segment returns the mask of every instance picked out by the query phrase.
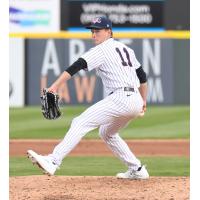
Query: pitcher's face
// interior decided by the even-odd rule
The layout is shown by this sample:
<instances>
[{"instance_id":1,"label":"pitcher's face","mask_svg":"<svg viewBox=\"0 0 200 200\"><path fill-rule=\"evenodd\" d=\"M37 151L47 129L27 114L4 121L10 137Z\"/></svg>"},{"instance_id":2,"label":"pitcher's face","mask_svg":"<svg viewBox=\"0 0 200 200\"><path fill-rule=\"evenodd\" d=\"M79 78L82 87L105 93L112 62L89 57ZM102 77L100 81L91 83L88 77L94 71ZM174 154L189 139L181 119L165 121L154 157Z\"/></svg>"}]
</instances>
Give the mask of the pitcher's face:
<instances>
[{"instance_id":1,"label":"pitcher's face","mask_svg":"<svg viewBox=\"0 0 200 200\"><path fill-rule=\"evenodd\" d=\"M111 37L111 30L109 29L91 29L92 34L92 38L94 42L95 46L96 45L100 44Z\"/></svg>"}]
</instances>

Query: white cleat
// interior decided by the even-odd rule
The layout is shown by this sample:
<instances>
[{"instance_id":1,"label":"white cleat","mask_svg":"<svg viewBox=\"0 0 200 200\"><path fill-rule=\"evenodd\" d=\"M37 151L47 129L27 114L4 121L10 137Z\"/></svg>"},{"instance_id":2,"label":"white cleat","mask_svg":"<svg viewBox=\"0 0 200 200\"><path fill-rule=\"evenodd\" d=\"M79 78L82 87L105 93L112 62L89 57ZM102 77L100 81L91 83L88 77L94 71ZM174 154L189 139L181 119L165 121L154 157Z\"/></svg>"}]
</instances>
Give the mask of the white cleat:
<instances>
[{"instance_id":1,"label":"white cleat","mask_svg":"<svg viewBox=\"0 0 200 200\"><path fill-rule=\"evenodd\" d=\"M136 171L130 169L124 173L118 173L116 176L117 178L122 179L132 179L136 180L145 179L149 179L149 175L147 171L145 166L144 165L142 166Z\"/></svg>"},{"instance_id":2,"label":"white cleat","mask_svg":"<svg viewBox=\"0 0 200 200\"><path fill-rule=\"evenodd\" d=\"M51 159L47 156L38 155L37 153L32 150L28 150L27 153L29 159L30 159L33 164L37 164L39 168L40 167L44 172L44 174L50 175L54 175L55 171L59 168L58 165L54 164Z\"/></svg>"}]
</instances>

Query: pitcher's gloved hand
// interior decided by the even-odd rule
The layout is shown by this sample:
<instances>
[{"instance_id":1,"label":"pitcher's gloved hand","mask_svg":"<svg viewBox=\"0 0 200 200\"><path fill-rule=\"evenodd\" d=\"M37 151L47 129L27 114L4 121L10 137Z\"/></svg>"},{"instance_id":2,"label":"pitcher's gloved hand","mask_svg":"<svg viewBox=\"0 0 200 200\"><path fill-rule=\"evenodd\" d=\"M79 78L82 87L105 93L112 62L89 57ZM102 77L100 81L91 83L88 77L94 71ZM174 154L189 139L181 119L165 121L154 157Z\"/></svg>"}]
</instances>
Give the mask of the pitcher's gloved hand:
<instances>
[{"instance_id":1,"label":"pitcher's gloved hand","mask_svg":"<svg viewBox=\"0 0 200 200\"><path fill-rule=\"evenodd\" d=\"M40 96L41 100L41 104L42 108L41 107L42 113L45 118L50 120L59 118L61 116L61 112L58 104L59 96L59 95L52 92L50 92L46 89L43 89L43 93L41 97Z\"/></svg>"}]
</instances>

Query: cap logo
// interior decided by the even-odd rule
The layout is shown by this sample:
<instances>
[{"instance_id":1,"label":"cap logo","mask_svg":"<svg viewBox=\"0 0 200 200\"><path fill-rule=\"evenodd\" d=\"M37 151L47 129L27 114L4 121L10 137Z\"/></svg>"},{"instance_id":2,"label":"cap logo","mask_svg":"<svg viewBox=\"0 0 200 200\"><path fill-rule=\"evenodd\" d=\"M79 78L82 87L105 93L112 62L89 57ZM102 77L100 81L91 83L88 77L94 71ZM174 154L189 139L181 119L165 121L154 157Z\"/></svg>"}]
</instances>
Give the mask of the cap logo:
<instances>
[{"instance_id":1,"label":"cap logo","mask_svg":"<svg viewBox=\"0 0 200 200\"><path fill-rule=\"evenodd\" d=\"M97 23L101 23L101 17L98 17L92 20L93 25L94 24Z\"/></svg>"}]
</instances>

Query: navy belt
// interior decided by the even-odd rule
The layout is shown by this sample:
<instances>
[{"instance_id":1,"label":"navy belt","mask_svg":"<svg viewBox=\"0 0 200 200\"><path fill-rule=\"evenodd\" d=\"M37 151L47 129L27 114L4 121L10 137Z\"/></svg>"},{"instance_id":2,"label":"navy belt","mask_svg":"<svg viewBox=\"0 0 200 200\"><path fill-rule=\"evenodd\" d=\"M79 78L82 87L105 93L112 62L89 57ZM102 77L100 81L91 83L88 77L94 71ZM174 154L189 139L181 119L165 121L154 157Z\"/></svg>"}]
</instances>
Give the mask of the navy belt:
<instances>
[{"instance_id":1,"label":"navy belt","mask_svg":"<svg viewBox=\"0 0 200 200\"><path fill-rule=\"evenodd\" d=\"M123 90L125 91L129 91L134 92L135 91L134 88L126 87L124 87ZM109 95L113 94L113 93L112 91Z\"/></svg>"}]
</instances>

